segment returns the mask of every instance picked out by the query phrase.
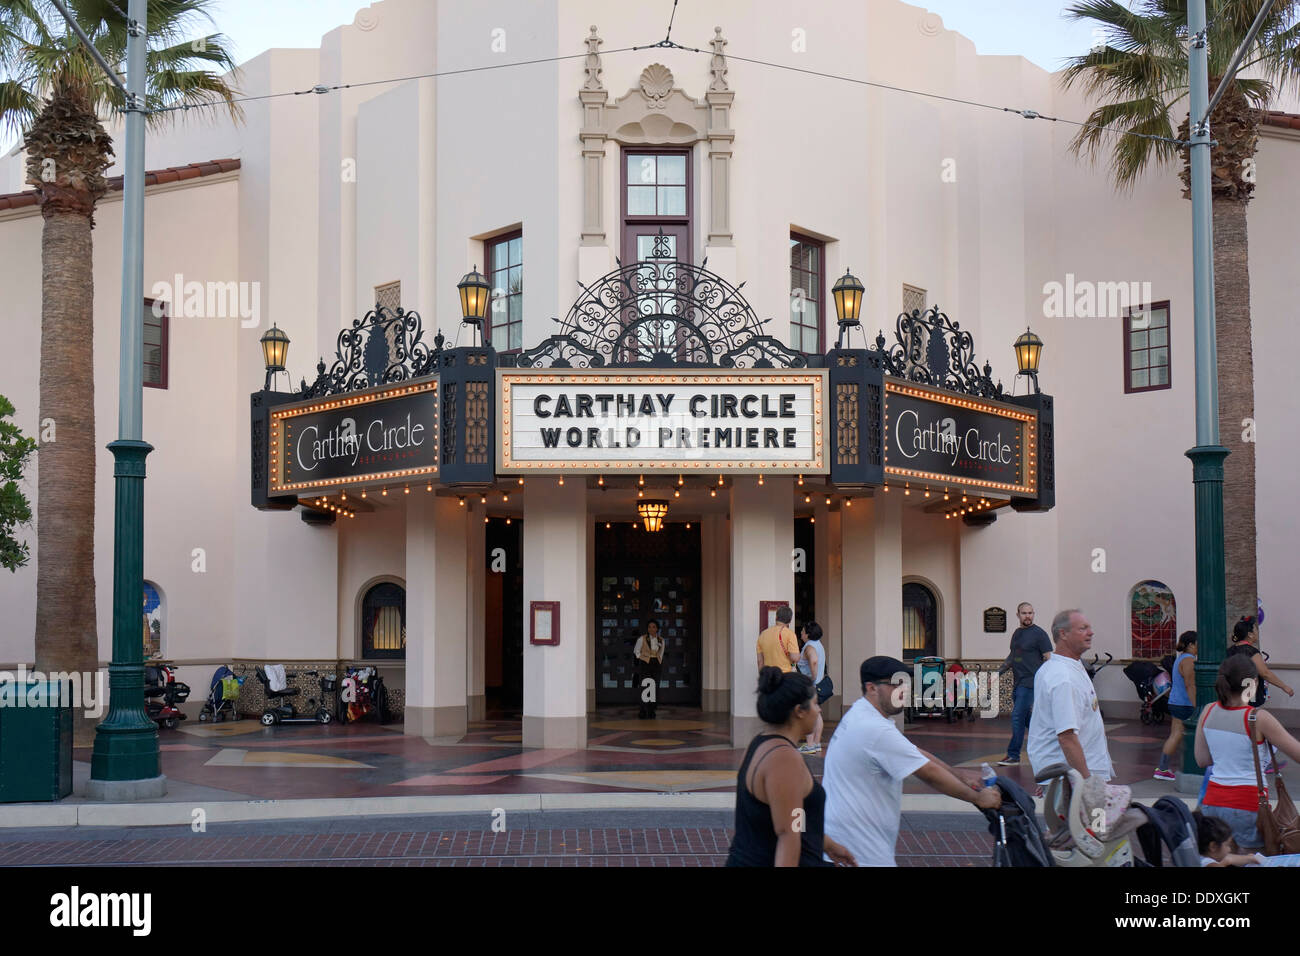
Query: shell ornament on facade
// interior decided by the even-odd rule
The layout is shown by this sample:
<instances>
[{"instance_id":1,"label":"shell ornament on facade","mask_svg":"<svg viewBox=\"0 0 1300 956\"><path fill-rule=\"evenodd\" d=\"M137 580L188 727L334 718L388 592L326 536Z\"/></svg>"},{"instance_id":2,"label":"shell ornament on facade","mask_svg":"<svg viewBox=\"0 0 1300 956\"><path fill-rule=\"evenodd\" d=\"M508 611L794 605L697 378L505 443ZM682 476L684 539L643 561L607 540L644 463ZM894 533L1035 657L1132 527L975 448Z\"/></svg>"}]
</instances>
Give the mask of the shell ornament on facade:
<instances>
[{"instance_id":1,"label":"shell ornament on facade","mask_svg":"<svg viewBox=\"0 0 1300 956\"><path fill-rule=\"evenodd\" d=\"M649 101L650 108L664 108L664 100L672 90L674 82L673 73L665 66L655 62L649 66L642 72L639 83L642 93Z\"/></svg>"}]
</instances>

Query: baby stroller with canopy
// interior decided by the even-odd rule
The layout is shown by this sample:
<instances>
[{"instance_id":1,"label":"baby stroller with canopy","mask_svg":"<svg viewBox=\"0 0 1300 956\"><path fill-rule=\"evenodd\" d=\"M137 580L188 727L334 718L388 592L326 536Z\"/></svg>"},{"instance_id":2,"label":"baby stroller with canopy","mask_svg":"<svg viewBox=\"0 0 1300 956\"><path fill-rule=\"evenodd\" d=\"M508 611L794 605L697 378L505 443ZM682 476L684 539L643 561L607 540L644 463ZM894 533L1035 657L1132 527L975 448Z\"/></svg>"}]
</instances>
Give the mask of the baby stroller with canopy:
<instances>
[{"instance_id":1,"label":"baby stroller with canopy","mask_svg":"<svg viewBox=\"0 0 1300 956\"><path fill-rule=\"evenodd\" d=\"M245 677L237 677L228 666L223 665L216 670L211 678L209 695L199 714L200 722L218 722L238 719L236 704Z\"/></svg>"},{"instance_id":2,"label":"baby stroller with canopy","mask_svg":"<svg viewBox=\"0 0 1300 956\"><path fill-rule=\"evenodd\" d=\"M1171 686L1169 673L1152 661L1137 660L1124 667L1123 672L1135 686L1141 705L1139 716L1143 724L1162 724L1168 712L1168 699Z\"/></svg>"}]
</instances>

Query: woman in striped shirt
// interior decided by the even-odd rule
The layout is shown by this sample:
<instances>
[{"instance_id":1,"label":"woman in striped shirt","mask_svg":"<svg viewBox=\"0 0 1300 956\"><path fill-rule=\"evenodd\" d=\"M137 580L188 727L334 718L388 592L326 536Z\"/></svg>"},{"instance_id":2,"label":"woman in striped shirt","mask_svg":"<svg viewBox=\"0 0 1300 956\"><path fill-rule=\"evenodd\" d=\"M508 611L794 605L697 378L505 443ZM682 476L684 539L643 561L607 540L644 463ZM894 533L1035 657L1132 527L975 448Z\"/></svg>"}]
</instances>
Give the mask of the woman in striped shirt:
<instances>
[{"instance_id":1,"label":"woman in striped shirt","mask_svg":"<svg viewBox=\"0 0 1300 956\"><path fill-rule=\"evenodd\" d=\"M1195 757L1202 768L1213 764L1213 771L1200 808L1205 816L1221 818L1230 826L1238 847L1247 852L1263 847L1263 841L1257 825L1259 798L1252 744L1259 747L1260 767L1267 766L1269 754L1262 741L1267 741L1294 760L1300 760L1300 743L1286 731L1275 716L1248 704L1260 679L1252 659L1243 655L1233 655L1224 659L1216 680L1217 701L1203 709L1196 732Z\"/></svg>"}]
</instances>

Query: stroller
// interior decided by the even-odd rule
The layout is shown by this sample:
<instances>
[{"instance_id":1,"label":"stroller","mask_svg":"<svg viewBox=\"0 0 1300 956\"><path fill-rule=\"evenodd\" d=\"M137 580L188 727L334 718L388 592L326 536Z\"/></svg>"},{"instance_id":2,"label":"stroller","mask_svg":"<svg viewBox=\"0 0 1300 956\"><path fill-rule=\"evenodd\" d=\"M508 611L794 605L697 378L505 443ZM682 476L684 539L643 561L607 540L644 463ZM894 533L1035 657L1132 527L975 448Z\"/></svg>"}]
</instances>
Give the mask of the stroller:
<instances>
[{"instance_id":1,"label":"stroller","mask_svg":"<svg viewBox=\"0 0 1300 956\"><path fill-rule=\"evenodd\" d=\"M218 722L238 719L236 704L245 677L237 677L229 667L223 665L214 672L210 684L210 691L206 701L199 715L200 722Z\"/></svg>"},{"instance_id":2,"label":"stroller","mask_svg":"<svg viewBox=\"0 0 1300 956\"><path fill-rule=\"evenodd\" d=\"M1141 705L1139 716L1143 724L1158 724L1163 723L1168 713L1168 699L1171 686L1171 680L1168 672L1152 661L1139 660L1131 663L1124 668L1123 672L1135 686Z\"/></svg>"},{"instance_id":3,"label":"stroller","mask_svg":"<svg viewBox=\"0 0 1300 956\"><path fill-rule=\"evenodd\" d=\"M1181 800L1169 796L1161 797L1152 808L1132 802L1114 822L1108 833L1085 825L1079 798L1081 777L1074 771L1057 764L1038 775L1039 782L1050 781L1047 807L1057 807L1044 812L1055 825L1048 833L1039 826L1033 801L1016 782L1001 776L995 781L1002 792L1002 806L995 810L982 810L995 841L993 861L994 867L1099 866L1164 866L1166 849L1170 867L1199 867L1195 827L1189 810Z\"/></svg>"},{"instance_id":4,"label":"stroller","mask_svg":"<svg viewBox=\"0 0 1300 956\"><path fill-rule=\"evenodd\" d=\"M932 656L916 657L914 663L914 684L910 689L911 697L904 709L904 722L912 722L921 717L931 717L946 718L950 723L952 719L950 708L945 704L945 662L943 658Z\"/></svg>"}]
</instances>

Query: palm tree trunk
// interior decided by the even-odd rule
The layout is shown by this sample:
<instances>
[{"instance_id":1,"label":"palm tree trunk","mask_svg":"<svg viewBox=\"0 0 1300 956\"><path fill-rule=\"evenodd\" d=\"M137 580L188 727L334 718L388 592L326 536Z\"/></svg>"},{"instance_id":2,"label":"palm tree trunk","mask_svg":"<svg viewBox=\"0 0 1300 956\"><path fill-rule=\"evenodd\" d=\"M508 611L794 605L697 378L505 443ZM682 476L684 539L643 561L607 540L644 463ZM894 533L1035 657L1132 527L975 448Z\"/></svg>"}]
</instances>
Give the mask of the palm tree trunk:
<instances>
[{"instance_id":1,"label":"palm tree trunk","mask_svg":"<svg viewBox=\"0 0 1300 956\"><path fill-rule=\"evenodd\" d=\"M41 444L39 454L37 526L37 596L35 663L38 671L92 673L98 670L99 655L94 570L95 467L102 456L96 448L94 411L92 222L89 212L73 211L61 204L46 204L42 240L42 329L40 363L40 414L42 422L53 421L56 440ZM95 722L80 708L74 712L74 745L91 746Z\"/></svg>"},{"instance_id":2,"label":"palm tree trunk","mask_svg":"<svg viewBox=\"0 0 1300 956\"><path fill-rule=\"evenodd\" d=\"M1239 617L1256 614L1257 588L1253 366L1246 200L1216 197L1213 201L1215 303L1220 442L1231 451L1225 461L1224 489L1224 549L1225 553L1227 630Z\"/></svg>"}]
</instances>

